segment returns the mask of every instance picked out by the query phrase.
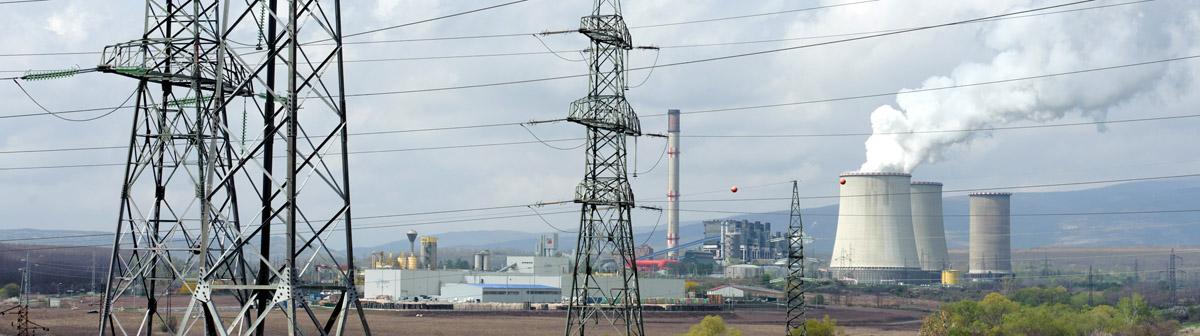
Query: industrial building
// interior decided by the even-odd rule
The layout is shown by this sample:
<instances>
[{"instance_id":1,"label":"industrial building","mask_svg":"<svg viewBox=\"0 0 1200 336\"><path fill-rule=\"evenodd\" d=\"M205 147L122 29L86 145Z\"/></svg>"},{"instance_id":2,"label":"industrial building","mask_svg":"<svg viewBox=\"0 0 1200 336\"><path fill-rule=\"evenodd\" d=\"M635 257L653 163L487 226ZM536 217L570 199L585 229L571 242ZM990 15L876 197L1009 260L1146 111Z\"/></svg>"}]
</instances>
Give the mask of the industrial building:
<instances>
[{"instance_id":1,"label":"industrial building","mask_svg":"<svg viewBox=\"0 0 1200 336\"><path fill-rule=\"evenodd\" d=\"M722 285L706 291L706 294L710 296L718 295L727 299L758 299L768 301L773 301L782 299L785 295L782 291L761 287L737 285Z\"/></svg>"},{"instance_id":2,"label":"industrial building","mask_svg":"<svg viewBox=\"0 0 1200 336\"><path fill-rule=\"evenodd\" d=\"M967 276L974 279L1004 277L1013 274L1011 262L1011 242L1010 205L1011 193L997 192L981 192L969 194L969 267Z\"/></svg>"},{"instance_id":3,"label":"industrial building","mask_svg":"<svg viewBox=\"0 0 1200 336\"><path fill-rule=\"evenodd\" d=\"M859 283L913 283L929 277L921 270L913 228L911 193L911 175L903 173L873 172L850 172L841 174L839 182L841 184L838 223L830 267L833 276L837 279L853 280Z\"/></svg>"},{"instance_id":4,"label":"industrial building","mask_svg":"<svg viewBox=\"0 0 1200 336\"><path fill-rule=\"evenodd\" d=\"M470 302L462 297L474 298L481 302L559 302L569 294L560 288L570 288L572 277L570 273L571 259L563 257L526 256L507 256L503 267L495 271L400 269L369 269L364 272L364 298L399 301L425 296L447 301ZM640 294L643 299L677 299L685 297L683 280L675 278L656 278L644 277L639 279ZM612 288L624 283L617 274L601 274L596 277L602 289ZM516 291L522 293L485 295L481 291L500 290L498 286L510 286L514 285L531 286L523 290L515 289L503 291ZM547 301L547 293L537 291L549 291L559 289L556 300ZM535 294L537 301L503 301L524 297ZM483 287L471 288L456 286L461 284L484 285ZM448 288L454 291L449 293L442 291ZM484 289L491 285L493 289Z\"/></svg>"},{"instance_id":5,"label":"industrial building","mask_svg":"<svg viewBox=\"0 0 1200 336\"><path fill-rule=\"evenodd\" d=\"M943 184L938 182L913 181L911 187L912 219L916 248L921 270L927 273L931 280L940 279L942 271L949 268L949 261L944 226L943 201L942 194Z\"/></svg>"},{"instance_id":6,"label":"industrial building","mask_svg":"<svg viewBox=\"0 0 1200 336\"><path fill-rule=\"evenodd\" d=\"M453 302L486 302L509 303L554 303L561 302L562 294L561 288L542 285L518 284L486 284L464 283L443 284L439 300Z\"/></svg>"},{"instance_id":7,"label":"industrial building","mask_svg":"<svg viewBox=\"0 0 1200 336\"><path fill-rule=\"evenodd\" d=\"M713 239L717 244L706 244L702 246L702 250L714 254L716 259L722 261L726 264L731 264L734 260L747 261L766 259L777 259L786 255L787 249L786 241L780 233L771 231L771 223L757 221L723 219L703 221L705 239Z\"/></svg>"},{"instance_id":8,"label":"industrial building","mask_svg":"<svg viewBox=\"0 0 1200 336\"><path fill-rule=\"evenodd\" d=\"M450 283L464 283L468 271L460 270L435 270L413 269L366 269L364 273L364 282L363 289L365 298L374 299L404 300L421 296L438 296L442 285Z\"/></svg>"},{"instance_id":9,"label":"industrial building","mask_svg":"<svg viewBox=\"0 0 1200 336\"><path fill-rule=\"evenodd\" d=\"M536 247L534 255L542 257L557 257L561 255L558 249L559 244L559 234L557 233L548 233L541 235L538 242L538 246Z\"/></svg>"}]
</instances>

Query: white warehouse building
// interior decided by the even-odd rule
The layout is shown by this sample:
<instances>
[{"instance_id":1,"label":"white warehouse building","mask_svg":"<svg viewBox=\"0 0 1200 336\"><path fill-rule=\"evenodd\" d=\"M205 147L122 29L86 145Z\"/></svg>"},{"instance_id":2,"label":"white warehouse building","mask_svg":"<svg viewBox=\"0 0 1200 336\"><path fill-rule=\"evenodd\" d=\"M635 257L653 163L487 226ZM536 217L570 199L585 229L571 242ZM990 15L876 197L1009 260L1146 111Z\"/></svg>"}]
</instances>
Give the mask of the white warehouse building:
<instances>
[{"instance_id":1,"label":"white warehouse building","mask_svg":"<svg viewBox=\"0 0 1200 336\"><path fill-rule=\"evenodd\" d=\"M423 295L428 296L438 296L441 288L444 284L457 284L464 283L465 277L468 273L463 270L409 270L387 269L367 269L364 273L364 298L371 299L387 298L393 300L401 300Z\"/></svg>"},{"instance_id":2,"label":"white warehouse building","mask_svg":"<svg viewBox=\"0 0 1200 336\"><path fill-rule=\"evenodd\" d=\"M441 289L440 301L457 302L486 302L509 303L556 303L561 302L562 292L561 288L541 285L513 284L446 284Z\"/></svg>"}]
</instances>

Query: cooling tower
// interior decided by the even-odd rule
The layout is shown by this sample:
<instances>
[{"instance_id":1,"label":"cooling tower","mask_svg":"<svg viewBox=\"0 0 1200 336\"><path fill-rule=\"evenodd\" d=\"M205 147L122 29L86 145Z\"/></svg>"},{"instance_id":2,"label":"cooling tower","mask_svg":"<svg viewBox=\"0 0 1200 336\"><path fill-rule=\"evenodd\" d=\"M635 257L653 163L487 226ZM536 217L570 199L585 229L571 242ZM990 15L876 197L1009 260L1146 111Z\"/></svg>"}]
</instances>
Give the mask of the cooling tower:
<instances>
[{"instance_id":1,"label":"cooling tower","mask_svg":"<svg viewBox=\"0 0 1200 336\"><path fill-rule=\"evenodd\" d=\"M914 181L911 185L911 195L913 230L918 258L922 271L929 273L930 279L940 278L941 271L949 268L944 226L942 195L943 183Z\"/></svg>"},{"instance_id":2,"label":"cooling tower","mask_svg":"<svg viewBox=\"0 0 1200 336\"><path fill-rule=\"evenodd\" d=\"M969 274L977 277L986 275L1001 276L1012 274L1011 260L1010 221L1010 193L985 192L969 194Z\"/></svg>"},{"instance_id":3,"label":"cooling tower","mask_svg":"<svg viewBox=\"0 0 1200 336\"><path fill-rule=\"evenodd\" d=\"M831 270L836 279L850 278L862 283L901 282L914 283L926 278L921 271L914 237L910 191L911 175L902 173L864 172L850 172L841 175L839 214L833 253L831 260Z\"/></svg>"}]
</instances>

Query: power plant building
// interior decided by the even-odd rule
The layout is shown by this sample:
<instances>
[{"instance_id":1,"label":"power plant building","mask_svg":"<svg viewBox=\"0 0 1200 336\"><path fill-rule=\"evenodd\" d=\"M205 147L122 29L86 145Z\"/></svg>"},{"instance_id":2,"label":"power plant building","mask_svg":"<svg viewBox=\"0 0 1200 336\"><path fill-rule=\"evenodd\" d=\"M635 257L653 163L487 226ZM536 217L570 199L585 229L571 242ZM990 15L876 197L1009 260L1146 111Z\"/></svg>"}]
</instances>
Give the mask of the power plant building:
<instances>
[{"instance_id":1,"label":"power plant building","mask_svg":"<svg viewBox=\"0 0 1200 336\"><path fill-rule=\"evenodd\" d=\"M940 278L941 271L949 268L949 261L945 236L942 193L943 185L938 182L930 182L914 181L911 185L911 195L913 230L918 257L922 271L928 272L931 279Z\"/></svg>"},{"instance_id":2,"label":"power plant building","mask_svg":"<svg viewBox=\"0 0 1200 336\"><path fill-rule=\"evenodd\" d=\"M771 223L756 221L723 219L703 221L705 239L709 238L718 242L714 245L705 245L703 249L714 254L716 259L725 261L727 263L734 259L746 262L759 259L777 259L787 254L787 244L781 233L771 233Z\"/></svg>"},{"instance_id":3,"label":"power plant building","mask_svg":"<svg viewBox=\"0 0 1200 336\"><path fill-rule=\"evenodd\" d=\"M999 192L982 192L969 194L969 263L968 276L974 278L1001 277L1013 274L1011 262L1011 240L1010 205L1011 193Z\"/></svg>"},{"instance_id":4,"label":"power plant building","mask_svg":"<svg viewBox=\"0 0 1200 336\"><path fill-rule=\"evenodd\" d=\"M840 200L837 230L829 269L836 279L853 279L859 283L917 283L929 278L922 270L914 236L911 195L911 175L903 173L873 172L850 172L841 174Z\"/></svg>"}]
</instances>

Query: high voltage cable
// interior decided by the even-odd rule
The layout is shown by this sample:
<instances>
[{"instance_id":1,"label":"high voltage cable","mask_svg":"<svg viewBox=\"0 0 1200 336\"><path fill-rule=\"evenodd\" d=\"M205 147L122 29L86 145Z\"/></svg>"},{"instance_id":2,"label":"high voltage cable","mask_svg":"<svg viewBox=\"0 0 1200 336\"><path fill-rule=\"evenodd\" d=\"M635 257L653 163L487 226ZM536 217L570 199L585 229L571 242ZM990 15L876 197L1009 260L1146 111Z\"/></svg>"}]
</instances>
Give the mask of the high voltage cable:
<instances>
[{"instance_id":1,"label":"high voltage cable","mask_svg":"<svg viewBox=\"0 0 1200 336\"><path fill-rule=\"evenodd\" d=\"M440 20L473 13L499 8L529 1L527 0L517 0L508 2L461 12L454 13L432 18L415 21L402 24L369 30L361 32L344 35L341 38L348 38L384 31L408 26ZM324 40L316 41L317 43L333 40L331 39Z\"/></svg>"},{"instance_id":2,"label":"high voltage cable","mask_svg":"<svg viewBox=\"0 0 1200 336\"><path fill-rule=\"evenodd\" d=\"M1200 113L1199 114L1179 115L1100 121L1048 124L1036 125L987 127L970 129L936 130L921 130L902 132L866 133L868 132L850 133L785 134L735 135L699 135L683 136L689 138L789 138L812 137L834 137L907 134L979 132L1007 130L1052 128L1131 123L1194 118L1200 117ZM353 151L348 154L367 154L378 153L454 149L488 147L531 144L555 142L565 142L583 140L585 138L564 138L543 140L488 143L408 148ZM89 147L78 147L16 150L2 150L0 154L15 154L53 152L103 150L127 149L127 146L93 146ZM518 125L522 125L526 123L505 123L476 126L450 127L439 129L456 129ZM351 135L371 135L393 133L413 132L415 130L400 130L396 131L378 131L348 134Z\"/></svg>"},{"instance_id":3,"label":"high voltage cable","mask_svg":"<svg viewBox=\"0 0 1200 336\"><path fill-rule=\"evenodd\" d=\"M639 67L629 68L628 71L647 70L653 68L663 68L727 60L775 53L844 43L934 29L983 21L1065 7L1096 1L1097 0L1081 0L1072 2L1001 14L972 19L949 22L869 35L823 42L808 44L714 57L697 59L656 65L651 67ZM370 92L345 94L344 97L359 97L433 92L497 86L503 86L584 77L588 74L579 74L508 81L420 89Z\"/></svg>"},{"instance_id":4,"label":"high voltage cable","mask_svg":"<svg viewBox=\"0 0 1200 336\"><path fill-rule=\"evenodd\" d=\"M749 18L790 13L810 11L825 9L848 6L877 2L879 0L866 0L864 1L850 2L804 8L785 10L753 14L716 18L676 22L635 26L627 27L630 29L652 28L670 26L712 22L732 20Z\"/></svg>"},{"instance_id":5,"label":"high voltage cable","mask_svg":"<svg viewBox=\"0 0 1200 336\"><path fill-rule=\"evenodd\" d=\"M7 4L30 3L33 2L45 2L50 0L9 0L7 1L0 1L0 5Z\"/></svg>"},{"instance_id":6,"label":"high voltage cable","mask_svg":"<svg viewBox=\"0 0 1200 336\"><path fill-rule=\"evenodd\" d=\"M962 88L1052 77L1148 65L1153 64L1194 59L1200 57L1200 55L1187 56L1113 66L1031 76L992 81L962 84L897 92L889 92L843 97L773 104L704 110L685 111L684 114L697 114L767 108L832 102L901 95L905 94ZM456 88L468 88L525 83L569 78L582 77L586 75L572 75L546 78L463 86ZM511 123L484 124L426 129L431 130L494 127L503 126L519 125L522 123L515 122ZM130 106L113 107L57 111L62 114L102 111L117 108L129 108ZM29 114L2 115L0 119L37 116L45 115L47 113L27 113ZM656 117L665 116L665 114L646 114L641 117ZM411 130L407 132L422 131L426 130ZM376 95L374 94L359 94L363 95ZM429 89L437 91L441 89Z\"/></svg>"},{"instance_id":7,"label":"high voltage cable","mask_svg":"<svg viewBox=\"0 0 1200 336\"><path fill-rule=\"evenodd\" d=\"M1174 175L1141 177L1117 179L1084 181L1059 183L1039 184L1033 184L1010 186L979 188L955 189L942 190L942 193L956 193L989 191L1056 187L1128 182L1196 177L1200 177L1200 174L1184 174L1180 175ZM734 202L757 201L767 201L790 200L790 197L774 197L772 198L723 199L680 200L680 202ZM903 193L876 193L866 194L844 195L803 196L799 199L830 199L846 197L864 197L913 194L913 192L905 192ZM667 202L664 200L656 200L652 201L643 201L641 202L660 203Z\"/></svg>"}]
</instances>

